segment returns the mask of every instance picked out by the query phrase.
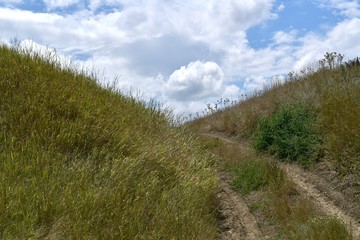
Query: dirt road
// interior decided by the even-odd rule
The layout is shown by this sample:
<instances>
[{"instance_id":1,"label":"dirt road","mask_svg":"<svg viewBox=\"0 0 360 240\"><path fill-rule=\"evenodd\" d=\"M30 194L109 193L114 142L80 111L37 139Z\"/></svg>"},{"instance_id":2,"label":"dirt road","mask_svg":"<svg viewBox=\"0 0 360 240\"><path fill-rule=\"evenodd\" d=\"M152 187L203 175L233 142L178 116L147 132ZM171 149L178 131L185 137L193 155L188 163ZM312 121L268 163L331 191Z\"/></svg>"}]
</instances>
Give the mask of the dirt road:
<instances>
[{"instance_id":1,"label":"dirt road","mask_svg":"<svg viewBox=\"0 0 360 240\"><path fill-rule=\"evenodd\" d=\"M221 220L220 224L221 234L220 239L227 240L238 239L242 239L255 240L262 239L262 235L259 229L257 222L255 218L251 213L247 205L241 197L235 191L231 189L228 183L229 181L229 177L224 171L219 171L218 174L220 180L222 191L218 194L218 198L220 203L219 215Z\"/></svg>"},{"instance_id":2,"label":"dirt road","mask_svg":"<svg viewBox=\"0 0 360 240\"><path fill-rule=\"evenodd\" d=\"M280 166L291 180L295 183L297 190L303 195L310 199L321 211L327 215L335 216L346 224L347 228L352 232L355 239L360 239L360 219L358 215L354 213L360 208L360 204L349 200L342 192L336 190L334 186L327 180L315 173L306 171L295 165L281 163ZM223 231L220 240L244 239L263 239L264 237L259 229L258 224L255 218L251 213L246 204L237 193L230 188L228 183L230 178L225 173L220 171L219 176L221 183L222 190L219 194L219 198L221 205L219 214L222 219L220 224ZM224 136L220 134L210 133L206 133L204 136L218 139L227 144L233 144L244 150L250 150L248 146Z\"/></svg>"}]
</instances>

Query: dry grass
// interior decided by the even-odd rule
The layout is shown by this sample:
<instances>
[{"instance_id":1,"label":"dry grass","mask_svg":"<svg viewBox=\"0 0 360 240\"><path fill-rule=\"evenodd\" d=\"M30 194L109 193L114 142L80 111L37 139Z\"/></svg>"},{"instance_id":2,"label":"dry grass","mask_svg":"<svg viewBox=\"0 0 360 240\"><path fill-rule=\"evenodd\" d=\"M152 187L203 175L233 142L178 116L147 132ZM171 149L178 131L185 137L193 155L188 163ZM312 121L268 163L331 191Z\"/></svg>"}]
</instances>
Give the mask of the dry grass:
<instances>
[{"instance_id":1,"label":"dry grass","mask_svg":"<svg viewBox=\"0 0 360 240\"><path fill-rule=\"evenodd\" d=\"M300 75L289 74L289 77L284 84L276 84L250 96L231 107L217 111L211 115L197 119L190 124L196 129L203 129L221 132L235 136L240 139L252 140L255 131L258 127L259 121L267 117L271 117L277 114L283 107L303 106L311 112L315 118L315 125L314 132L316 132L320 141L318 148L318 158L332 162L334 166L341 175L352 174L357 175L358 182L360 183L360 170L359 166L360 158L360 128L358 123L360 118L360 62L358 58L340 65L336 54L334 58L329 58L336 53L326 54L322 68L316 70L308 69L303 71Z\"/></svg>"},{"instance_id":2,"label":"dry grass","mask_svg":"<svg viewBox=\"0 0 360 240\"><path fill-rule=\"evenodd\" d=\"M112 89L101 88L97 83L97 79L84 72L74 71L67 67L63 67L54 59L39 56L35 53L20 50L15 47L0 46L0 211L0 239L212 239L216 235L215 210L215 196L217 185L210 155L205 154L189 135L173 125L171 113L131 97L127 97Z\"/></svg>"}]
</instances>

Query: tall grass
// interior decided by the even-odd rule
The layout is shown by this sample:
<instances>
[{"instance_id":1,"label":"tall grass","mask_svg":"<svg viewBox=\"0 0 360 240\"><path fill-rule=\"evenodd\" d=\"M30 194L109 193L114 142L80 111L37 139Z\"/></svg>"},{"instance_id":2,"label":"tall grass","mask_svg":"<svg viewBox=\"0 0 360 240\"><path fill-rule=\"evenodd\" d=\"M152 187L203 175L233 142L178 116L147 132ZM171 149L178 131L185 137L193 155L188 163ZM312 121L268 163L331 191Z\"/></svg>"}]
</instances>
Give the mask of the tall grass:
<instances>
[{"instance_id":1,"label":"tall grass","mask_svg":"<svg viewBox=\"0 0 360 240\"><path fill-rule=\"evenodd\" d=\"M342 69L333 76L335 77L327 79L328 85L324 90L322 94L322 104L319 110L319 127L325 136L326 138L326 147L330 158L334 160L339 171L344 174L351 172L352 173L360 173L360 127L359 123L360 119L360 65L355 65L357 66ZM359 184L360 182L360 175L359 177Z\"/></svg>"},{"instance_id":2,"label":"tall grass","mask_svg":"<svg viewBox=\"0 0 360 240\"><path fill-rule=\"evenodd\" d=\"M262 120L275 118L281 109L290 106L302 106L308 110L310 115L314 116L314 121L307 121L308 127L317 133L320 141L318 157L331 161L340 174L356 174L357 181L360 182L359 166L360 158L360 129L358 124L360 117L360 66L359 57L342 64L341 62L343 55L334 53L327 53L324 59L320 61L320 68L314 69L309 68L304 70L299 74L290 73L284 84L276 84L266 87L263 91L255 93L233 106L196 120L191 123L196 128L223 132L236 136L240 139L252 140ZM281 151L288 151L283 145Z\"/></svg>"},{"instance_id":3,"label":"tall grass","mask_svg":"<svg viewBox=\"0 0 360 240\"><path fill-rule=\"evenodd\" d=\"M215 208L216 179L210 156L203 153L200 147L195 144L189 135L174 127L171 121L171 114L131 97L127 97L116 91L102 88L96 83L97 79L85 73L61 66L56 60L23 50L2 45L0 51L0 239L212 239L217 234L214 214Z\"/></svg>"}]
</instances>

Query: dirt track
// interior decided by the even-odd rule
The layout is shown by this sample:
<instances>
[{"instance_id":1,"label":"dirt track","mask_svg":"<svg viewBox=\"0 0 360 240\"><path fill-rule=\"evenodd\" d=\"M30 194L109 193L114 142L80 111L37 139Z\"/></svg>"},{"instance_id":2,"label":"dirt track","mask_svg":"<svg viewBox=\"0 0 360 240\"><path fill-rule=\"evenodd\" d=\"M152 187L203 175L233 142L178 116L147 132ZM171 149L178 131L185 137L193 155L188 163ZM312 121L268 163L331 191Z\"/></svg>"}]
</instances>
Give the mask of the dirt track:
<instances>
[{"instance_id":1,"label":"dirt track","mask_svg":"<svg viewBox=\"0 0 360 240\"><path fill-rule=\"evenodd\" d=\"M288 164L281 164L282 169L284 169L288 176L296 185L298 191L311 199L313 203L327 215L335 216L344 222L352 232L355 239L360 239L360 226L359 219L357 220L352 216L348 209L345 207L348 202L341 192L334 190L333 187L328 184L328 186L323 186L326 185L325 181L318 176L315 176L314 174L306 172L297 166ZM319 188L325 188L329 191L326 192L320 191ZM318 178L318 185L314 185L314 180L315 182ZM333 202L337 201L338 205ZM334 199L336 195L337 199Z\"/></svg>"},{"instance_id":2,"label":"dirt track","mask_svg":"<svg viewBox=\"0 0 360 240\"><path fill-rule=\"evenodd\" d=\"M295 165L281 163L280 165L287 175L295 184L297 189L300 193L308 198L324 213L328 215L335 216L344 222L352 232L355 239L360 239L360 219L356 213L354 217L354 210L360 208L359 203L351 202L342 192L335 190L335 187L328 181L317 174L305 171ZM219 178L221 182L222 191L219 193L220 207L219 214L221 219L220 226L222 233L220 237L221 240L244 239L263 239L264 237L259 229L258 224L255 218L250 212L244 200L234 191L228 186L229 178L226 173L219 170ZM228 144L236 145L242 149L248 150L249 148L243 144L219 134L212 134L208 133L203 135L213 138L216 138Z\"/></svg>"},{"instance_id":3,"label":"dirt track","mask_svg":"<svg viewBox=\"0 0 360 240\"><path fill-rule=\"evenodd\" d=\"M222 220L220 224L221 232L220 239L245 239L254 240L261 239L262 235L259 229L257 222L255 218L251 213L247 205L241 197L235 191L231 189L228 183L229 179L225 172L220 172L218 173L221 184L222 191L218 195L219 200L220 204L219 215Z\"/></svg>"}]
</instances>

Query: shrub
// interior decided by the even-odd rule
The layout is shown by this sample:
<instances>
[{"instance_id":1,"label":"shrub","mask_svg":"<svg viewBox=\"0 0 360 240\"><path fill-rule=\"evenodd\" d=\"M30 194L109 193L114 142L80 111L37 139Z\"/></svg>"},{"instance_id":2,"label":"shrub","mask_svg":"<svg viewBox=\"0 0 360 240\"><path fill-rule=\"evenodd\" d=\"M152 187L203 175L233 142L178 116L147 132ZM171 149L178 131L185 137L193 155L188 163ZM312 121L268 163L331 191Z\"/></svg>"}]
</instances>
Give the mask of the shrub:
<instances>
[{"instance_id":1,"label":"shrub","mask_svg":"<svg viewBox=\"0 0 360 240\"><path fill-rule=\"evenodd\" d=\"M304 167L308 167L317 160L317 156L319 141L319 137L315 130L315 114L303 106L299 105L281 107L278 111L268 117L261 118L258 123L257 129L255 130L253 144L257 151L267 151L281 159L285 159L298 162Z\"/></svg>"}]
</instances>

